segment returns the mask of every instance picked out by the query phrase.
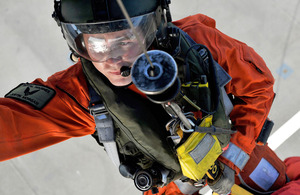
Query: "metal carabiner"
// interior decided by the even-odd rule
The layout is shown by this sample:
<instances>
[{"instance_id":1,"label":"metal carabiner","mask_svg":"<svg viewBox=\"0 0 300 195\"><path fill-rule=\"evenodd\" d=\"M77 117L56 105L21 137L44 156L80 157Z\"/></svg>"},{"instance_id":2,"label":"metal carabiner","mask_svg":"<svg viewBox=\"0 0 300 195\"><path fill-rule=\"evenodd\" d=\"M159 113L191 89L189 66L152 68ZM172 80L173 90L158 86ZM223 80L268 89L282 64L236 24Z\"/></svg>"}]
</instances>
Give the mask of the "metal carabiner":
<instances>
[{"instance_id":1,"label":"metal carabiner","mask_svg":"<svg viewBox=\"0 0 300 195\"><path fill-rule=\"evenodd\" d=\"M193 123L191 119L187 119L190 124L192 128L190 129L186 129L185 124L184 126L183 122L180 123L180 127L183 132L186 133L190 133L194 132L194 128L195 124Z\"/></svg>"}]
</instances>

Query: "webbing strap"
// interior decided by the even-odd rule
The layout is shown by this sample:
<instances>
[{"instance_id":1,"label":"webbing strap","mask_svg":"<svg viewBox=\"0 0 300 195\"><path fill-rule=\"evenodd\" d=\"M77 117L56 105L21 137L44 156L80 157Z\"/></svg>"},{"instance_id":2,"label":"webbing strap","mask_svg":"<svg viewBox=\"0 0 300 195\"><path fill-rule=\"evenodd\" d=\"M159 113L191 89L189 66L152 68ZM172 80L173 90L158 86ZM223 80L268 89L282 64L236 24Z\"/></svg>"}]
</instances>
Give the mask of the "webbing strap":
<instances>
[{"instance_id":1,"label":"webbing strap","mask_svg":"<svg viewBox=\"0 0 300 195\"><path fill-rule=\"evenodd\" d=\"M94 118L96 126L96 128L98 136L100 142L103 143L105 150L109 157L115 165L115 166L119 167L120 163L119 157L115 140L113 121L110 115L103 104L101 98L90 85L89 87L89 91L91 100L90 103L89 109L91 114Z\"/></svg>"},{"instance_id":2,"label":"webbing strap","mask_svg":"<svg viewBox=\"0 0 300 195\"><path fill-rule=\"evenodd\" d=\"M236 131L229 129L225 129L217 127L212 125L211 127L204 127L196 126L195 129L196 132L205 133L209 133L213 135L224 134L232 134L236 133Z\"/></svg>"},{"instance_id":3,"label":"webbing strap","mask_svg":"<svg viewBox=\"0 0 300 195\"><path fill-rule=\"evenodd\" d=\"M250 157L249 156L249 155L240 148L231 142L230 141L228 149L222 154L223 157L227 159L233 163L241 170L243 170L244 167L248 161Z\"/></svg>"},{"instance_id":4,"label":"webbing strap","mask_svg":"<svg viewBox=\"0 0 300 195\"><path fill-rule=\"evenodd\" d=\"M271 191L263 192L256 190L248 185L246 183L243 179L239 173L238 176L238 177L242 185L249 189L250 190L254 192L258 195L269 195L273 193L274 192L276 191Z\"/></svg>"},{"instance_id":5,"label":"webbing strap","mask_svg":"<svg viewBox=\"0 0 300 195\"><path fill-rule=\"evenodd\" d=\"M103 143L104 146L107 153L109 157L117 168L118 167L120 166L120 161L117 149L116 142L114 141L112 142L107 142Z\"/></svg>"}]
</instances>

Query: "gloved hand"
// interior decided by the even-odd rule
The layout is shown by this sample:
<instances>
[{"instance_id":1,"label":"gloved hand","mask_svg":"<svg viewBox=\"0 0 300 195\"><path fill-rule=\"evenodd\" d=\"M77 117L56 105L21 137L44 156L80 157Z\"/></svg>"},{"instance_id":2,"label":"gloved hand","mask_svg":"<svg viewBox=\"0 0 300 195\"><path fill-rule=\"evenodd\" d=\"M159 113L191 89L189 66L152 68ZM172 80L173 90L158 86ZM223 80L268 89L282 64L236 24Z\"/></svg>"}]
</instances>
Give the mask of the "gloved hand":
<instances>
[{"instance_id":1,"label":"gloved hand","mask_svg":"<svg viewBox=\"0 0 300 195\"><path fill-rule=\"evenodd\" d=\"M207 182L210 188L215 192L219 194L224 194L226 195L230 193L231 191L232 186L235 184L235 171L233 170L227 166L220 162L218 162L220 167L220 171L218 175L215 180L208 179Z\"/></svg>"}]
</instances>

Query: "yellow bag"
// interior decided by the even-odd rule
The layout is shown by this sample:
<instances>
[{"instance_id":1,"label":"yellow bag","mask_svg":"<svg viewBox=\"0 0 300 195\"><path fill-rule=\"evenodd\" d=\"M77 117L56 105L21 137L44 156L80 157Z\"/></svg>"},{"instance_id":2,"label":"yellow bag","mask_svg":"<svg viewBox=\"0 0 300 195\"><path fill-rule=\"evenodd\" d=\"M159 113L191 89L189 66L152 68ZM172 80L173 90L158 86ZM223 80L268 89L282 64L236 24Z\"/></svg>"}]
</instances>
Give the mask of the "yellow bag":
<instances>
[{"instance_id":1,"label":"yellow bag","mask_svg":"<svg viewBox=\"0 0 300 195\"><path fill-rule=\"evenodd\" d=\"M183 175L193 180L198 181L203 178L205 174L211 167L222 152L220 144L216 136L206 133L193 132L189 137L182 145L177 148L177 154L181 167ZM204 119L200 125L202 127L210 127L212 124L212 116L210 115Z\"/></svg>"}]
</instances>

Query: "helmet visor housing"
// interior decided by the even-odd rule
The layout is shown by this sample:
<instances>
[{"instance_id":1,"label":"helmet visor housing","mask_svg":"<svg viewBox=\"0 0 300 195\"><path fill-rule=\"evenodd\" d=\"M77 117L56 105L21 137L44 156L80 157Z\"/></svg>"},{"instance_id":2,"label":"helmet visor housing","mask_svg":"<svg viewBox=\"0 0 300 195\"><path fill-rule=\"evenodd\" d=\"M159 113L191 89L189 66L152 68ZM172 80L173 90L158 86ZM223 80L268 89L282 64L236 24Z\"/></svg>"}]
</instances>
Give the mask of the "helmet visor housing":
<instances>
[{"instance_id":1,"label":"helmet visor housing","mask_svg":"<svg viewBox=\"0 0 300 195\"><path fill-rule=\"evenodd\" d=\"M137 56L142 53L143 49L139 47L138 41L128 23L126 19L111 21L94 23L74 24L61 22L62 29L69 46L78 54L84 58L94 62L104 62L112 58L118 58L122 57L133 58L133 62ZM147 49L153 41L155 37L157 29L155 11L147 14L131 18L135 31L145 48Z\"/></svg>"}]
</instances>

